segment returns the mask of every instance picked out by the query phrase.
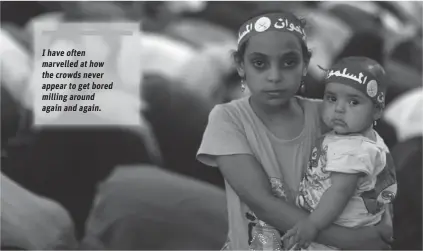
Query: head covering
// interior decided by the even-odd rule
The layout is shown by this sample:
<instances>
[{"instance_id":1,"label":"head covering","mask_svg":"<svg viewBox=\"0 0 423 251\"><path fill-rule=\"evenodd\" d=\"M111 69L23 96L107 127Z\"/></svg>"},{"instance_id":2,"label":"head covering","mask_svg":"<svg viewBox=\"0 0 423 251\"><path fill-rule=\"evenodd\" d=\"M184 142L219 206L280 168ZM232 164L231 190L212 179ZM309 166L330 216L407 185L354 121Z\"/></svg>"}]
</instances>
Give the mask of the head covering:
<instances>
[{"instance_id":1,"label":"head covering","mask_svg":"<svg viewBox=\"0 0 423 251\"><path fill-rule=\"evenodd\" d=\"M333 82L341 83L352 87L362 92L376 104L384 106L385 102L386 86L386 81L384 80L385 72L382 66L372 59L364 57L348 57L340 60L332 67L327 72L324 82L325 84Z\"/></svg>"},{"instance_id":2,"label":"head covering","mask_svg":"<svg viewBox=\"0 0 423 251\"><path fill-rule=\"evenodd\" d=\"M267 31L274 31L289 32L293 34L297 37L304 42L306 41L305 26L305 22L301 20L291 13L285 12L279 12L277 13L269 13L261 15L254 17L243 24L240 29L238 33L238 48L243 44L251 37L257 34Z\"/></svg>"}]
</instances>

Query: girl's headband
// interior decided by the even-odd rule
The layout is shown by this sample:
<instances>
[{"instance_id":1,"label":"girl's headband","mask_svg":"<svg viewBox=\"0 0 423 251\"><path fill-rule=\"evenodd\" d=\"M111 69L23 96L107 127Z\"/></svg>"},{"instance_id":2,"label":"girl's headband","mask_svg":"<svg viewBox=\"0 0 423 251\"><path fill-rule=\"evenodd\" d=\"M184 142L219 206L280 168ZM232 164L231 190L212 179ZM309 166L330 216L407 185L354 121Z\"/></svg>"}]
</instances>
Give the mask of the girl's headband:
<instances>
[{"instance_id":1,"label":"girl's headband","mask_svg":"<svg viewBox=\"0 0 423 251\"><path fill-rule=\"evenodd\" d=\"M238 34L238 49L246 41L251 37L257 34L267 31L272 31L290 32L296 36L305 43L306 41L305 26L305 22L299 19L292 14L286 13L280 12L282 13L270 13L258 16L251 19L244 23L241 27Z\"/></svg>"}]
</instances>

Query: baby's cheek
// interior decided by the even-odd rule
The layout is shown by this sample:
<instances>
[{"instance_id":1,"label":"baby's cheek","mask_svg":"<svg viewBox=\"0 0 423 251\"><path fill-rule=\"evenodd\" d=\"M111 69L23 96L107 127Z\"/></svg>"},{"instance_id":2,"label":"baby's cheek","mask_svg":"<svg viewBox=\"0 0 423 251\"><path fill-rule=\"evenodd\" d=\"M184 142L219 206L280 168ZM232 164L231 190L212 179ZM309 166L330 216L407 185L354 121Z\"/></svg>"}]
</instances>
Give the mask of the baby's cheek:
<instances>
[{"instance_id":1,"label":"baby's cheek","mask_svg":"<svg viewBox=\"0 0 423 251\"><path fill-rule=\"evenodd\" d=\"M332 117L332 113L326 109L324 109L321 116L324 123L328 126L330 126L330 121Z\"/></svg>"}]
</instances>

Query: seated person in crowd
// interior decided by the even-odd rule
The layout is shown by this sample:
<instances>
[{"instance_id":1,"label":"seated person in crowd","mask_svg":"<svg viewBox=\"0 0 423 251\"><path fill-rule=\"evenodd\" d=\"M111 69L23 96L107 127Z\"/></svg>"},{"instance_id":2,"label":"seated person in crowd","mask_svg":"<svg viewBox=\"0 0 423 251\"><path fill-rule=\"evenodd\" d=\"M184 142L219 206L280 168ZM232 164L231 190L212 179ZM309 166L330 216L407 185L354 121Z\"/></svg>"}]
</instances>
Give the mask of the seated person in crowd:
<instances>
[{"instance_id":1,"label":"seated person in crowd","mask_svg":"<svg viewBox=\"0 0 423 251\"><path fill-rule=\"evenodd\" d=\"M3 250L11 248L15 249L36 250L48 250L75 249L77 246L74 230L74 225L67 211L58 203L44 197L39 196L27 190L12 180L1 172L1 245Z\"/></svg>"}]
</instances>

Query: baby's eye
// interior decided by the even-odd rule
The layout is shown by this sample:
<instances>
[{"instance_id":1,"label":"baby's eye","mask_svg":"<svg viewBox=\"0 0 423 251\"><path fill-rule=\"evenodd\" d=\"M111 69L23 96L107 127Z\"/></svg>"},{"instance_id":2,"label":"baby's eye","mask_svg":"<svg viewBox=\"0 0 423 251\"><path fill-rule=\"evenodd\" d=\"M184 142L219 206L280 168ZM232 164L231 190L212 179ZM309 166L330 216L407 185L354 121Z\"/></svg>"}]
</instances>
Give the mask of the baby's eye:
<instances>
[{"instance_id":1,"label":"baby's eye","mask_svg":"<svg viewBox=\"0 0 423 251\"><path fill-rule=\"evenodd\" d=\"M336 97L330 95L326 95L326 100L328 100L330 102L336 102Z\"/></svg>"},{"instance_id":2,"label":"baby's eye","mask_svg":"<svg viewBox=\"0 0 423 251\"><path fill-rule=\"evenodd\" d=\"M360 103L356 100L351 100L350 103L350 105L355 106L359 104Z\"/></svg>"}]
</instances>

